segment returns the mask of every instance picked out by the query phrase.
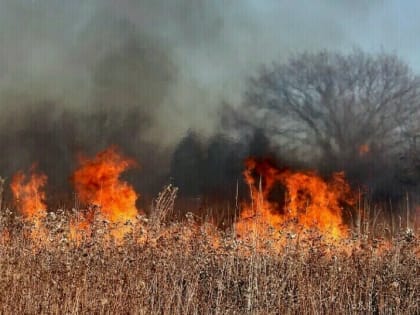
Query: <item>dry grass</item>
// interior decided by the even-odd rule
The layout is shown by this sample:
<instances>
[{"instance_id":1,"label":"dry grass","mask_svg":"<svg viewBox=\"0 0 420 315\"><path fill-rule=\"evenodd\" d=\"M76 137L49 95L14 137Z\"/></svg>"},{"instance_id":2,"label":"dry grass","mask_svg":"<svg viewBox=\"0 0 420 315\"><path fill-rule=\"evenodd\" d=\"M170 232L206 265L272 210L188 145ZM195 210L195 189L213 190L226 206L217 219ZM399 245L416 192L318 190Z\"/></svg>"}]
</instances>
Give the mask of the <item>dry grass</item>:
<instances>
[{"instance_id":1,"label":"dry grass","mask_svg":"<svg viewBox=\"0 0 420 315\"><path fill-rule=\"evenodd\" d=\"M394 238L388 248L375 248L380 246L374 242L349 241L351 250L343 251L340 244L327 245L318 237L308 238L304 241L289 239L281 252L271 250L269 245L261 251L233 237L231 233L222 234L209 225L197 223L191 216L182 223L160 223L156 227L156 221L141 219L123 244L113 244L104 240L108 228L104 222L96 222L94 236L75 246L66 239L68 216L60 214L48 216L45 224L49 232L47 241L44 235L41 243L27 236L29 227L20 220L6 215L2 217L3 236L0 251L0 313L13 314L34 314L43 313L68 314L322 314L418 314L420 310L420 281L419 240L412 235L404 234ZM163 218L158 212L154 215Z\"/></svg>"},{"instance_id":2,"label":"dry grass","mask_svg":"<svg viewBox=\"0 0 420 315\"><path fill-rule=\"evenodd\" d=\"M149 217L139 217L137 223L128 225L131 230L123 241L117 242L108 236L113 226L97 217L91 230L76 243L69 239L69 222L76 214L59 210L48 215L37 229L9 211L3 211L0 217L0 294L0 312L7 314L265 314L420 314L420 241L410 229L399 227L399 231L386 240L377 239L378 233L369 232L366 222L359 223L353 239L330 243L315 231L306 231L297 236L286 232L261 239L254 235L250 240L238 239L233 231L222 232L209 223L201 222L189 212L183 221L170 222L177 190L168 185L153 203Z\"/></svg>"}]
</instances>

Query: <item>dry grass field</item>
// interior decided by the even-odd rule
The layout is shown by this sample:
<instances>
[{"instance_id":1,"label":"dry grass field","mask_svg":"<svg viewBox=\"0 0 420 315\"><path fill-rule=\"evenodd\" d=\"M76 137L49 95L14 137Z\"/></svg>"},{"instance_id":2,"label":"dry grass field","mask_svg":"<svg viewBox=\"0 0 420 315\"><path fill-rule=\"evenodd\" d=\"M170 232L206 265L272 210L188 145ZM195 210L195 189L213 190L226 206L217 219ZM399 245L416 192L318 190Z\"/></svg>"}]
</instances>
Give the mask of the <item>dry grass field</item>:
<instances>
[{"instance_id":1,"label":"dry grass field","mask_svg":"<svg viewBox=\"0 0 420 315\"><path fill-rule=\"evenodd\" d=\"M2 217L2 234L0 250L0 311L5 314L418 314L420 310L420 241L411 232L403 231L390 240L366 240L362 238L328 242L315 232L306 232L299 236L284 235L281 249L268 239L238 239L233 232L220 232L209 223L198 223L191 214L182 222L174 223L143 217L131 228L122 241L109 238L111 226L105 220L96 220L88 236L73 240L69 239L68 215L60 214L48 215L43 222L43 230L10 215Z\"/></svg>"}]
</instances>

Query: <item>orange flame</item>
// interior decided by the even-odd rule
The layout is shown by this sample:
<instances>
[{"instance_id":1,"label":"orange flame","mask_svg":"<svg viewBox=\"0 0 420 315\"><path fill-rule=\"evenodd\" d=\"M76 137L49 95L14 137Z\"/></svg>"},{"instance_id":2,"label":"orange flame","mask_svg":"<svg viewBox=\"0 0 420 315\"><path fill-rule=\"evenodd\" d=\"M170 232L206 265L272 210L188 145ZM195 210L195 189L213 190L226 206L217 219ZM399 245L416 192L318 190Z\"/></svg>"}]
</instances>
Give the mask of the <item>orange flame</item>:
<instances>
[{"instance_id":1,"label":"orange flame","mask_svg":"<svg viewBox=\"0 0 420 315\"><path fill-rule=\"evenodd\" d=\"M268 232L280 232L284 230L294 233L298 233L304 230L315 229L322 233L327 239L339 239L346 236L347 232L343 224L341 203L353 204L350 187L345 180L343 173L335 173L329 181L325 181L314 172L293 172L289 170L280 170L267 161L258 161L254 159L247 159L244 173L245 181L250 186L251 204L244 205L240 215L240 219L235 226L239 235L258 234L259 238L269 237ZM276 184L280 184L285 191L285 197L283 202L271 200ZM259 181L255 178L259 175Z\"/></svg>"},{"instance_id":2,"label":"orange flame","mask_svg":"<svg viewBox=\"0 0 420 315\"><path fill-rule=\"evenodd\" d=\"M26 235L36 242L37 245L43 244L47 244L48 237L47 239L48 232L42 225L41 220L45 217L47 213L46 211L47 207L45 202L46 196L44 189L47 181L47 176L44 174L36 172L36 167L34 164L30 169L29 176L25 175L22 171L18 171L13 177L10 186L16 205L26 221L31 222L35 227Z\"/></svg>"},{"instance_id":3,"label":"orange flame","mask_svg":"<svg viewBox=\"0 0 420 315\"><path fill-rule=\"evenodd\" d=\"M45 201L46 197L44 189L47 181L47 176L44 174L36 172L36 167L32 166L30 170L30 174L28 177L21 171L17 172L13 177L10 185L14 198L19 210L26 219L34 221L38 221L46 215L46 205Z\"/></svg>"},{"instance_id":4,"label":"orange flame","mask_svg":"<svg viewBox=\"0 0 420 315\"><path fill-rule=\"evenodd\" d=\"M81 244L83 237L87 237L91 235L92 231L91 227L94 223L95 215L95 207L90 207L87 212L82 214L78 213L75 218L71 218L69 229L70 235L70 239L76 242L76 244Z\"/></svg>"},{"instance_id":5,"label":"orange flame","mask_svg":"<svg viewBox=\"0 0 420 315\"><path fill-rule=\"evenodd\" d=\"M135 222L138 211L136 207L136 201L139 196L135 191L133 187L119 178L122 173L136 165L135 161L131 159L123 157L115 147L111 147L99 153L93 158L80 157L79 161L80 166L73 175L73 179L76 191L81 201L86 204L93 204L97 206L101 215L112 223L121 224L128 221ZM113 235L118 238L122 237L127 229L114 230ZM80 227L87 226L81 222Z\"/></svg>"}]
</instances>

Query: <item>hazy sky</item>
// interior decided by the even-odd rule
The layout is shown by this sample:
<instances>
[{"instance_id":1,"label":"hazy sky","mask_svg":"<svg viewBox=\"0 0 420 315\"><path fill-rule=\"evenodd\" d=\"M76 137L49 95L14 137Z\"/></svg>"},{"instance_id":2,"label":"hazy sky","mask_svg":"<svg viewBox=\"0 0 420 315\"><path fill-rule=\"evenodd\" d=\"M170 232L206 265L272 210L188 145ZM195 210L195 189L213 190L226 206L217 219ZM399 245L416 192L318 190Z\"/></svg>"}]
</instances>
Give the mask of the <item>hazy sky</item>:
<instances>
[{"instance_id":1,"label":"hazy sky","mask_svg":"<svg viewBox=\"0 0 420 315\"><path fill-rule=\"evenodd\" d=\"M153 94L144 100L134 92L133 98L140 97L139 105L154 112L157 118L147 137L157 136L169 142L183 134L188 127L209 131L217 120L217 111L222 99L239 102L244 79L253 74L260 64L283 60L291 53L306 50L330 49L347 50L355 47L370 51L396 52L420 73L419 35L420 31L420 1L378 0L335 1L331 0L146 0L0 0L0 105L4 111L12 104L24 103L28 100L49 99L71 108L86 108L99 93L97 76L117 73L135 85L131 80L142 86L148 82L152 82L142 94ZM152 46L150 53L130 54L125 44L133 39L143 43L143 51ZM132 75L131 63L122 61L130 58L143 60L136 75ZM110 95L122 87L114 87L115 80L108 84ZM114 60L119 60L119 65L113 65ZM120 58L113 58L120 53Z\"/></svg>"}]
</instances>

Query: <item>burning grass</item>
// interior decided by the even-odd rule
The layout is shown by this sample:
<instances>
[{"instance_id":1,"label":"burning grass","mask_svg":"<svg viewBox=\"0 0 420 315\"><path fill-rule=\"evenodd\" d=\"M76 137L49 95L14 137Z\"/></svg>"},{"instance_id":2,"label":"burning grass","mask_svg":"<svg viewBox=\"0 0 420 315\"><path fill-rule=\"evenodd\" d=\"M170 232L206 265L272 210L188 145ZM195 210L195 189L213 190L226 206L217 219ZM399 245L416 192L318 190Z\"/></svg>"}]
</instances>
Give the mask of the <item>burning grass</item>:
<instances>
[{"instance_id":1,"label":"burning grass","mask_svg":"<svg viewBox=\"0 0 420 315\"><path fill-rule=\"evenodd\" d=\"M323 179L314 172L294 172L285 169L281 170L266 160L259 161L250 157L246 162L246 168L244 172L244 178L250 189L251 202L243 204L239 221L235 224L238 232L242 237L248 237L257 232L259 238L273 239L273 235L267 235L271 229L278 232L285 231L296 233L313 229L318 230L326 238L332 242L346 237L348 232L344 224L342 210L344 205L354 205L354 200L350 187L345 180L343 173L335 173L328 182ZM281 202L275 199L270 200L276 184L280 184L284 189L285 200Z\"/></svg>"},{"instance_id":2,"label":"burning grass","mask_svg":"<svg viewBox=\"0 0 420 315\"><path fill-rule=\"evenodd\" d=\"M416 314L420 312L420 242L410 224L391 229L394 233L376 233L368 223L369 217L365 215L354 231L343 222L343 208L355 206L353 194L341 173L334 174L330 180L324 180L313 172L295 172L279 169L264 161L248 160L244 176L250 188L250 200L242 204L240 216L233 226L222 231L212 224L190 213L182 220L171 221L177 189L169 185L160 193L146 216L134 206L138 195L129 184L120 179L120 175L135 163L112 147L91 158L83 158L72 178L77 192L87 209L59 210L50 213L46 210L44 188L47 178L33 168L28 176L19 171L11 185L20 217L14 212L4 210L0 216L0 288L5 293L0 296L0 312L14 314L33 313L212 314L341 314L345 313ZM284 199L272 199L277 183L283 188Z\"/></svg>"},{"instance_id":3,"label":"burning grass","mask_svg":"<svg viewBox=\"0 0 420 315\"><path fill-rule=\"evenodd\" d=\"M126 182L120 179L121 174L130 168L136 166L135 161L123 156L116 147L111 147L90 158L79 156L79 167L74 173L72 177L78 196L82 203L92 205L91 209L81 218L76 222L72 224L72 238L80 239L80 232L89 233L91 223L95 214L93 210L97 209L101 217L113 223L114 228L111 234L114 238L121 240L129 229L125 224L128 221L135 223L138 212L136 205L136 201L138 196L133 187Z\"/></svg>"}]
</instances>

